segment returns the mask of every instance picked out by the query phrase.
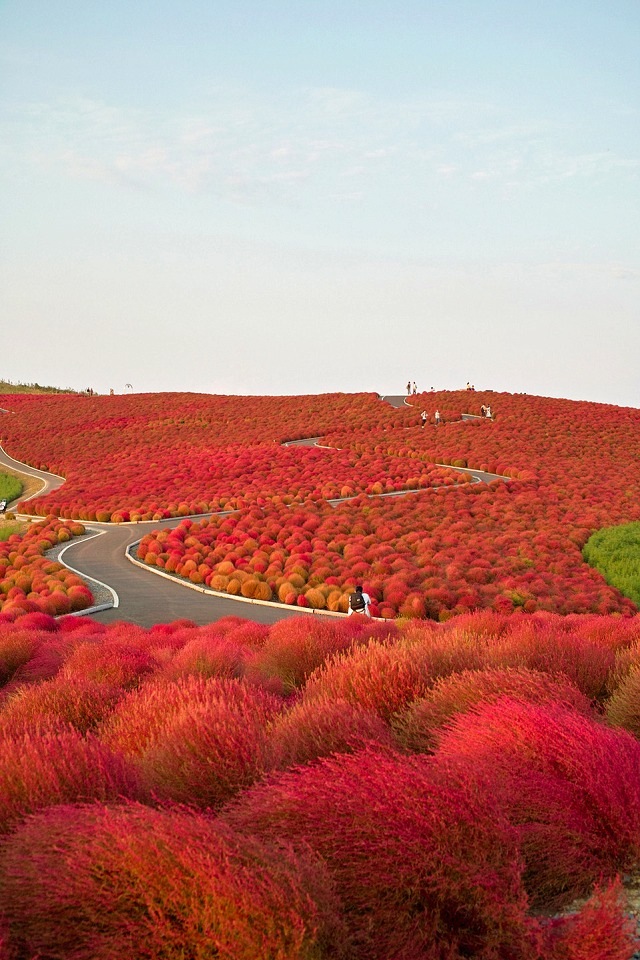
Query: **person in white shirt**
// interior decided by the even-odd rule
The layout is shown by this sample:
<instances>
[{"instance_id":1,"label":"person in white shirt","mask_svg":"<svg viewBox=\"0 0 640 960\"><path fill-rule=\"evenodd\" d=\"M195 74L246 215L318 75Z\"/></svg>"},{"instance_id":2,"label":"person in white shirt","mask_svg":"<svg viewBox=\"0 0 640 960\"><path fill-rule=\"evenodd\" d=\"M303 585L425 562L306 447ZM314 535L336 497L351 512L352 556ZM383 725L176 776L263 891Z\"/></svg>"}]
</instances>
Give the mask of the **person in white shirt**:
<instances>
[{"instance_id":1,"label":"person in white shirt","mask_svg":"<svg viewBox=\"0 0 640 960\"><path fill-rule=\"evenodd\" d=\"M440 414L438 410L436 410L435 413L434 417L436 425L439 425L440 423Z\"/></svg>"},{"instance_id":2,"label":"person in white shirt","mask_svg":"<svg viewBox=\"0 0 640 960\"><path fill-rule=\"evenodd\" d=\"M361 585L357 585L354 592L350 596L349 601L348 616L354 613L362 613L369 617L372 617L369 608L372 600L367 593L363 592L363 588Z\"/></svg>"}]
</instances>

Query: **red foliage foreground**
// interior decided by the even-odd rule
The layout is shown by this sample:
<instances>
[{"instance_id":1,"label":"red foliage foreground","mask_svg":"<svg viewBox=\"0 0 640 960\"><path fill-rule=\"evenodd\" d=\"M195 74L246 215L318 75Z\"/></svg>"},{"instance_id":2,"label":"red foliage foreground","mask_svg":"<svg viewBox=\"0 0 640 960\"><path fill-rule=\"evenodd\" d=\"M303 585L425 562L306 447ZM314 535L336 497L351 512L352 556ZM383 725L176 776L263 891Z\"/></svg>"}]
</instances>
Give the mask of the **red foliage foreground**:
<instances>
[{"instance_id":1,"label":"red foliage foreground","mask_svg":"<svg viewBox=\"0 0 640 960\"><path fill-rule=\"evenodd\" d=\"M439 736L433 763L448 777L476 781L478 791L491 795L512 824L518 828L526 866L525 885L535 905L562 904L587 892L602 875L612 877L619 871L627 871L640 862L640 743L632 735L606 726L560 703L535 704L504 697L492 703L482 703L456 718Z\"/></svg>"},{"instance_id":2,"label":"red foliage foreground","mask_svg":"<svg viewBox=\"0 0 640 960\"><path fill-rule=\"evenodd\" d=\"M26 822L9 840L3 853L0 893L9 933L11 957L45 956L54 960L104 960L225 957L240 960L310 960L314 957L345 957L344 933L328 870L317 858L299 852L294 855L284 845L277 849L231 831L221 824L185 811L164 811L128 804L117 808L58 806Z\"/></svg>"},{"instance_id":3,"label":"red foliage foreground","mask_svg":"<svg viewBox=\"0 0 640 960\"><path fill-rule=\"evenodd\" d=\"M14 620L26 613L38 612L58 616L85 609L91 605L93 600L91 592L82 579L60 564L47 558L44 554L59 544L86 533L82 523L60 521L50 516L45 523L32 523L24 534L13 533L6 541L0 543L0 623Z\"/></svg>"},{"instance_id":4,"label":"red foliage foreground","mask_svg":"<svg viewBox=\"0 0 640 960\"><path fill-rule=\"evenodd\" d=\"M53 619L37 612L0 626L0 951L1 960L122 960L174 960L212 956L257 960L469 960L629 960L635 945L620 880L640 871L640 743L635 734L633 704L640 646L640 618L538 615L511 617L485 611L446 622L377 623L360 616L331 622L302 617L265 627L231 617L202 628L182 620L145 630L125 622L106 627L84 618ZM591 896L578 910L574 900Z\"/></svg>"}]
</instances>

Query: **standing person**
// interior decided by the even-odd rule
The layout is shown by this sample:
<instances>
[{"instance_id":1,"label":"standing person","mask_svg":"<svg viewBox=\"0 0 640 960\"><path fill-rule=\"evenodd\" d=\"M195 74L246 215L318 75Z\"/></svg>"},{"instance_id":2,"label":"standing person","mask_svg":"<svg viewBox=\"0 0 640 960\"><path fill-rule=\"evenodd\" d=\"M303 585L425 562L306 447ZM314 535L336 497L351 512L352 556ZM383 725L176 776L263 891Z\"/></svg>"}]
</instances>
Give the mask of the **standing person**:
<instances>
[{"instance_id":1,"label":"standing person","mask_svg":"<svg viewBox=\"0 0 640 960\"><path fill-rule=\"evenodd\" d=\"M486 417L486 411L487 409L485 405L483 404L480 409L480 415L482 418Z\"/></svg>"},{"instance_id":2,"label":"standing person","mask_svg":"<svg viewBox=\"0 0 640 960\"><path fill-rule=\"evenodd\" d=\"M407 384L407 395L410 395L411 393L411 381L408 381Z\"/></svg>"},{"instance_id":3,"label":"standing person","mask_svg":"<svg viewBox=\"0 0 640 960\"><path fill-rule=\"evenodd\" d=\"M440 424L440 414L438 410L436 410L435 413L434 417L435 421L435 424L438 425Z\"/></svg>"},{"instance_id":4,"label":"standing person","mask_svg":"<svg viewBox=\"0 0 640 960\"><path fill-rule=\"evenodd\" d=\"M363 592L363 588L361 585L357 585L354 592L350 595L349 600L348 616L354 613L362 613L371 618L370 610L369 609L371 601L370 596L366 593Z\"/></svg>"},{"instance_id":5,"label":"standing person","mask_svg":"<svg viewBox=\"0 0 640 960\"><path fill-rule=\"evenodd\" d=\"M485 417L490 419L492 418L491 407L488 405L486 408L486 410Z\"/></svg>"},{"instance_id":6,"label":"standing person","mask_svg":"<svg viewBox=\"0 0 640 960\"><path fill-rule=\"evenodd\" d=\"M426 410L423 410L421 414L421 426L423 429L428 418L428 416Z\"/></svg>"},{"instance_id":7,"label":"standing person","mask_svg":"<svg viewBox=\"0 0 640 960\"><path fill-rule=\"evenodd\" d=\"M416 395L417 393L417 386L415 381L413 381L413 395Z\"/></svg>"}]
</instances>

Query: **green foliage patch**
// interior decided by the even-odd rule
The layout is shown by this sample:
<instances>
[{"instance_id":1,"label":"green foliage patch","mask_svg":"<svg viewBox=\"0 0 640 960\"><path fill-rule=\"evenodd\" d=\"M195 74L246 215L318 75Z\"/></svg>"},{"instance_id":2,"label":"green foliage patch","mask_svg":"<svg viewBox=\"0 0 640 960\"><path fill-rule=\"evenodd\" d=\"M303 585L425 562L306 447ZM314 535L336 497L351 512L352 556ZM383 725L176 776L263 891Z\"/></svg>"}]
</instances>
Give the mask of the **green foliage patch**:
<instances>
[{"instance_id":1,"label":"green foliage patch","mask_svg":"<svg viewBox=\"0 0 640 960\"><path fill-rule=\"evenodd\" d=\"M0 542L5 542L13 534L21 532L23 525L19 523L5 523L0 526Z\"/></svg>"},{"instance_id":2,"label":"green foliage patch","mask_svg":"<svg viewBox=\"0 0 640 960\"><path fill-rule=\"evenodd\" d=\"M608 584L616 588L640 607L640 522L633 522L628 524L602 529L591 536L583 548L584 559L604 576Z\"/></svg>"},{"instance_id":3,"label":"green foliage patch","mask_svg":"<svg viewBox=\"0 0 640 960\"><path fill-rule=\"evenodd\" d=\"M0 500L4 500L11 501L20 496L23 490L23 484L18 478L12 475L4 473L0 473Z\"/></svg>"},{"instance_id":4,"label":"green foliage patch","mask_svg":"<svg viewBox=\"0 0 640 960\"><path fill-rule=\"evenodd\" d=\"M43 386L37 383L24 383L20 382L14 383L10 380L6 380L0 379L0 394L16 394L20 393L37 394L50 394L75 393L76 391L69 388L61 388L49 386Z\"/></svg>"}]
</instances>

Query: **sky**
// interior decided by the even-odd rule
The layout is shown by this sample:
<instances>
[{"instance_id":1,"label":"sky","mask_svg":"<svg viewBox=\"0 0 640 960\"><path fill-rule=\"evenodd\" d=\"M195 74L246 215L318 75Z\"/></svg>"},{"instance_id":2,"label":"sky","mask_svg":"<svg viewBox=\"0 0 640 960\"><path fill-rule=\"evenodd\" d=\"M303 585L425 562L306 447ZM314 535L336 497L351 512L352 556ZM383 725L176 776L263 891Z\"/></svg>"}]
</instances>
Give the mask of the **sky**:
<instances>
[{"instance_id":1,"label":"sky","mask_svg":"<svg viewBox=\"0 0 640 960\"><path fill-rule=\"evenodd\" d=\"M637 0L394 0L180 0L0 0L0 379L117 393L177 390L229 394L293 394L368 390L400 394L409 378L421 389L458 389L463 385L640 407L640 5Z\"/></svg>"}]
</instances>

